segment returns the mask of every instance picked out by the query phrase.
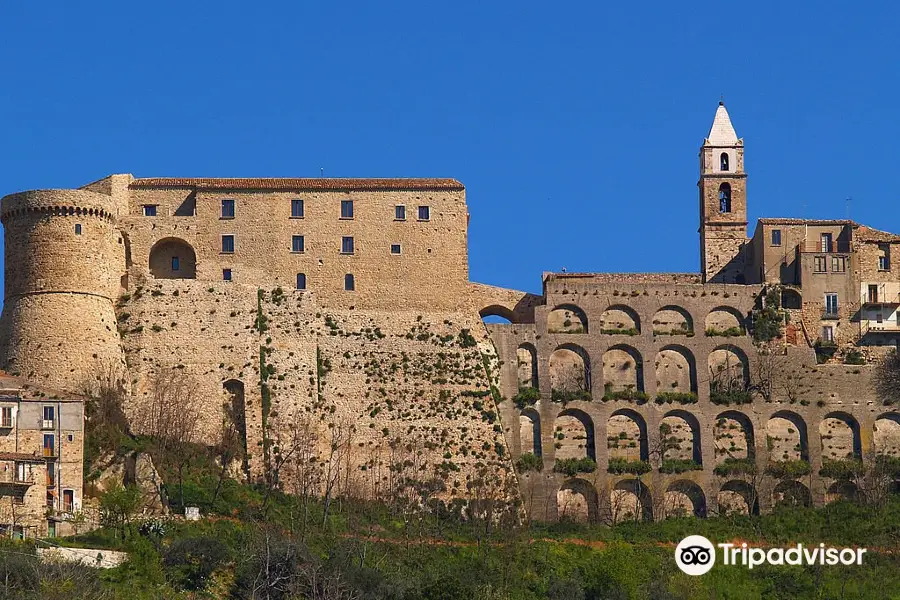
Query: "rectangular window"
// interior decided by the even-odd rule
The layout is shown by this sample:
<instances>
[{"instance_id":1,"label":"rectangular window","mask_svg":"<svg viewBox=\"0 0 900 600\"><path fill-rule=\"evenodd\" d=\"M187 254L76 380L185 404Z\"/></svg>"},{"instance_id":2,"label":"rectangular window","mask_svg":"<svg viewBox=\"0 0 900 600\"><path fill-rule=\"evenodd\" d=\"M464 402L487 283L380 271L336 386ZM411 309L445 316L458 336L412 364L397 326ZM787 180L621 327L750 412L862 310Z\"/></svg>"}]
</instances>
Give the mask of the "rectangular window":
<instances>
[{"instance_id":1,"label":"rectangular window","mask_svg":"<svg viewBox=\"0 0 900 600\"><path fill-rule=\"evenodd\" d=\"M347 291L355 291L355 280L353 274L345 274L344 289Z\"/></svg>"},{"instance_id":2,"label":"rectangular window","mask_svg":"<svg viewBox=\"0 0 900 600\"><path fill-rule=\"evenodd\" d=\"M12 418L12 407L8 406L3 406L5 407L0 408L0 427L5 428L11 428L13 419Z\"/></svg>"},{"instance_id":3,"label":"rectangular window","mask_svg":"<svg viewBox=\"0 0 900 600\"><path fill-rule=\"evenodd\" d=\"M178 256L173 256L171 259L172 271L176 272L180 270L180 260Z\"/></svg>"},{"instance_id":4,"label":"rectangular window","mask_svg":"<svg viewBox=\"0 0 900 600\"><path fill-rule=\"evenodd\" d=\"M51 406L44 406L42 413L43 417L42 424L42 429L53 429L55 425L55 407Z\"/></svg>"},{"instance_id":5,"label":"rectangular window","mask_svg":"<svg viewBox=\"0 0 900 600\"><path fill-rule=\"evenodd\" d=\"M878 303L878 285L868 285L868 303Z\"/></svg>"},{"instance_id":6,"label":"rectangular window","mask_svg":"<svg viewBox=\"0 0 900 600\"><path fill-rule=\"evenodd\" d=\"M831 316L836 316L838 313L838 293L825 293L825 314Z\"/></svg>"},{"instance_id":7,"label":"rectangular window","mask_svg":"<svg viewBox=\"0 0 900 600\"><path fill-rule=\"evenodd\" d=\"M879 244L878 247L879 254L878 259L878 269L881 271L890 271L890 244Z\"/></svg>"},{"instance_id":8,"label":"rectangular window","mask_svg":"<svg viewBox=\"0 0 900 600\"><path fill-rule=\"evenodd\" d=\"M149 217L153 217L157 216L157 205L143 205L143 215Z\"/></svg>"},{"instance_id":9,"label":"rectangular window","mask_svg":"<svg viewBox=\"0 0 900 600\"><path fill-rule=\"evenodd\" d=\"M341 253L344 254L354 254L354 238L350 236L342 236Z\"/></svg>"},{"instance_id":10,"label":"rectangular window","mask_svg":"<svg viewBox=\"0 0 900 600\"><path fill-rule=\"evenodd\" d=\"M822 233L820 236L820 241L821 245L820 252L833 252L833 237L831 233Z\"/></svg>"},{"instance_id":11,"label":"rectangular window","mask_svg":"<svg viewBox=\"0 0 900 600\"><path fill-rule=\"evenodd\" d=\"M63 512L74 512L74 490L63 490Z\"/></svg>"},{"instance_id":12,"label":"rectangular window","mask_svg":"<svg viewBox=\"0 0 900 600\"><path fill-rule=\"evenodd\" d=\"M842 256L832 256L832 272L846 272L846 257Z\"/></svg>"},{"instance_id":13,"label":"rectangular window","mask_svg":"<svg viewBox=\"0 0 900 600\"><path fill-rule=\"evenodd\" d=\"M831 326L823 326L822 331L822 340L829 342L833 342L834 338L833 327Z\"/></svg>"},{"instance_id":14,"label":"rectangular window","mask_svg":"<svg viewBox=\"0 0 900 600\"><path fill-rule=\"evenodd\" d=\"M52 463L47 465L46 476L46 481L47 487L53 487L56 485L55 468L55 464Z\"/></svg>"},{"instance_id":15,"label":"rectangular window","mask_svg":"<svg viewBox=\"0 0 900 600\"><path fill-rule=\"evenodd\" d=\"M405 205L395 205L395 220L402 221L406 221L406 209Z\"/></svg>"},{"instance_id":16,"label":"rectangular window","mask_svg":"<svg viewBox=\"0 0 900 600\"><path fill-rule=\"evenodd\" d=\"M222 253L234 253L235 245L234 235L222 235Z\"/></svg>"},{"instance_id":17,"label":"rectangular window","mask_svg":"<svg viewBox=\"0 0 900 600\"><path fill-rule=\"evenodd\" d=\"M781 230L777 229L773 229L771 232L771 246L780 246L782 242L781 241Z\"/></svg>"},{"instance_id":18,"label":"rectangular window","mask_svg":"<svg viewBox=\"0 0 900 600\"><path fill-rule=\"evenodd\" d=\"M18 462L16 464L16 481L23 482L27 482L32 480L32 466L30 463Z\"/></svg>"},{"instance_id":19,"label":"rectangular window","mask_svg":"<svg viewBox=\"0 0 900 600\"><path fill-rule=\"evenodd\" d=\"M80 224L75 224L75 235L82 235L82 225Z\"/></svg>"},{"instance_id":20,"label":"rectangular window","mask_svg":"<svg viewBox=\"0 0 900 600\"><path fill-rule=\"evenodd\" d=\"M55 436L52 434L44 434L43 439L43 457L51 457L55 456Z\"/></svg>"},{"instance_id":21,"label":"rectangular window","mask_svg":"<svg viewBox=\"0 0 900 600\"><path fill-rule=\"evenodd\" d=\"M399 244L391 244L391 254L393 254L397 255L401 254L401 245Z\"/></svg>"},{"instance_id":22,"label":"rectangular window","mask_svg":"<svg viewBox=\"0 0 900 600\"><path fill-rule=\"evenodd\" d=\"M819 273L823 273L827 272L827 265L825 256L814 256L814 272Z\"/></svg>"},{"instance_id":23,"label":"rectangular window","mask_svg":"<svg viewBox=\"0 0 900 600\"><path fill-rule=\"evenodd\" d=\"M354 208L352 200L341 200L341 219L353 219L354 215Z\"/></svg>"},{"instance_id":24,"label":"rectangular window","mask_svg":"<svg viewBox=\"0 0 900 600\"><path fill-rule=\"evenodd\" d=\"M296 290L306 290L306 275L303 273L298 273L296 277Z\"/></svg>"},{"instance_id":25,"label":"rectangular window","mask_svg":"<svg viewBox=\"0 0 900 600\"><path fill-rule=\"evenodd\" d=\"M430 206L418 206L418 221L426 221L430 220Z\"/></svg>"},{"instance_id":26,"label":"rectangular window","mask_svg":"<svg viewBox=\"0 0 900 600\"><path fill-rule=\"evenodd\" d=\"M304 218L304 199L291 199L291 218Z\"/></svg>"},{"instance_id":27,"label":"rectangular window","mask_svg":"<svg viewBox=\"0 0 900 600\"><path fill-rule=\"evenodd\" d=\"M234 218L235 214L235 200L231 199L223 199L221 202L221 218L227 219Z\"/></svg>"},{"instance_id":28,"label":"rectangular window","mask_svg":"<svg viewBox=\"0 0 900 600\"><path fill-rule=\"evenodd\" d=\"M305 239L303 235L292 235L292 253L301 253L305 252Z\"/></svg>"},{"instance_id":29,"label":"rectangular window","mask_svg":"<svg viewBox=\"0 0 900 600\"><path fill-rule=\"evenodd\" d=\"M232 270L229 268L225 268L227 269L223 269L223 280L226 281L231 281L232 279Z\"/></svg>"}]
</instances>

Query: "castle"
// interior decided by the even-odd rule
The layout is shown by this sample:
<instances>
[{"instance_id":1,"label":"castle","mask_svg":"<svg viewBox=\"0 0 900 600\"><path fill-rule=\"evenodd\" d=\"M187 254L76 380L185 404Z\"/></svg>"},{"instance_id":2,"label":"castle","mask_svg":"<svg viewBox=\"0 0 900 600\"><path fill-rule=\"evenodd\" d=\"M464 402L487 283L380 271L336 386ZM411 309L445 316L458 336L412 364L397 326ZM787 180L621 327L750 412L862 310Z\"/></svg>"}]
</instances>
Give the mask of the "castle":
<instances>
[{"instance_id":1,"label":"castle","mask_svg":"<svg viewBox=\"0 0 900 600\"><path fill-rule=\"evenodd\" d=\"M0 214L6 233L6 288L0 335L0 366L42 387L78 392L110 368L120 373L132 414L154 394L154 378L165 372L180 372L203 399L199 420L205 441L213 443L229 406L237 410L246 450L245 476L263 478L273 465L298 462L286 455L304 431L314 448L311 462L338 476L342 492L373 498L395 496L412 477L432 481L435 495L448 500L484 499L485 487L508 494L514 485L532 517L608 520L765 511L780 501L816 505L861 491L837 473L841 465L900 454L900 412L874 397L871 365L900 339L900 276L890 260L900 249L900 237L844 220L762 219L748 238L745 150L722 103L700 151L700 272L687 274L545 273L542 296L469 282L465 187L453 179L240 179L108 177L78 189L29 191L3 197ZM289 491L302 474L285 472L281 482ZM759 343L764 318L776 331Z\"/></svg>"}]
</instances>

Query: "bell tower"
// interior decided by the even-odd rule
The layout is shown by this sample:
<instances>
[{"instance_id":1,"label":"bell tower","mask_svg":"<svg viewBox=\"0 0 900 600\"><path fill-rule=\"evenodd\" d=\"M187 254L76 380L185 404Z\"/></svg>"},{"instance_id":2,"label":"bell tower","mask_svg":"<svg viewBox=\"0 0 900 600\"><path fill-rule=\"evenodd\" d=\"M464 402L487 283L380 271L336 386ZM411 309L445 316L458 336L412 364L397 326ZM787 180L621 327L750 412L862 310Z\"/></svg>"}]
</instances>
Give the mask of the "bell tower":
<instances>
[{"instance_id":1,"label":"bell tower","mask_svg":"<svg viewBox=\"0 0 900 600\"><path fill-rule=\"evenodd\" d=\"M701 271L705 283L744 283L744 252L748 241L746 232L747 222L746 183L747 175L744 169L744 143L737 136L724 103L720 101L709 133L700 150L700 178L698 183L700 199L700 221Z\"/></svg>"}]
</instances>

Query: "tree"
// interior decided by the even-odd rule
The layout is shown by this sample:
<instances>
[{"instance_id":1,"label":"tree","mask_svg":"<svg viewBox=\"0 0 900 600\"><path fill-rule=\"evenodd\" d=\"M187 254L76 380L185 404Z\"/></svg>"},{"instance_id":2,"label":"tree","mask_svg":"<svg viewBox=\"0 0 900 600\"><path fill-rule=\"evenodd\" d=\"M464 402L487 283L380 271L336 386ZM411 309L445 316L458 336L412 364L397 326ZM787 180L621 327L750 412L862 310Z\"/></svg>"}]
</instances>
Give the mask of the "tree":
<instances>
[{"instance_id":1,"label":"tree","mask_svg":"<svg viewBox=\"0 0 900 600\"><path fill-rule=\"evenodd\" d=\"M116 484L101 495L100 499L101 517L101 523L106 526L119 529L122 539L126 539L130 524L141 503L141 494L139 489L135 486L124 487Z\"/></svg>"},{"instance_id":2,"label":"tree","mask_svg":"<svg viewBox=\"0 0 900 600\"><path fill-rule=\"evenodd\" d=\"M151 447L161 464L170 470L177 473L180 505L184 507L184 470L194 456L198 439L198 425L200 414L201 399L196 381L181 369L167 369L156 374L150 378L148 397L137 404L134 416L135 430L151 438Z\"/></svg>"},{"instance_id":3,"label":"tree","mask_svg":"<svg viewBox=\"0 0 900 600\"><path fill-rule=\"evenodd\" d=\"M219 440L215 448L220 464L220 471L216 487L211 504L215 506L220 494L230 463L243 452L243 442L239 427L241 416L237 414L237 408L232 402L225 402L223 406L223 415Z\"/></svg>"},{"instance_id":4,"label":"tree","mask_svg":"<svg viewBox=\"0 0 900 600\"><path fill-rule=\"evenodd\" d=\"M877 397L886 405L895 405L900 404L900 352L893 350L884 357L876 367L874 375L874 386Z\"/></svg>"}]
</instances>

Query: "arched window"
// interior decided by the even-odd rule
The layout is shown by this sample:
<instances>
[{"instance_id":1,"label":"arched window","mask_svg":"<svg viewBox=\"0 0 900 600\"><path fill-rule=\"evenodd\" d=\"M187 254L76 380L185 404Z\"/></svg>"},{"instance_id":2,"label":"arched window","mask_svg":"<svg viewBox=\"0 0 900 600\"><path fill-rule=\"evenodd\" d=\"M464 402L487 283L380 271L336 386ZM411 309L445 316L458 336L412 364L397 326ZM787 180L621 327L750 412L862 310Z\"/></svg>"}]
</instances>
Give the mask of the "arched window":
<instances>
[{"instance_id":1,"label":"arched window","mask_svg":"<svg viewBox=\"0 0 900 600\"><path fill-rule=\"evenodd\" d=\"M306 290L306 277L305 273L298 273L296 277L296 290Z\"/></svg>"},{"instance_id":2,"label":"arched window","mask_svg":"<svg viewBox=\"0 0 900 600\"><path fill-rule=\"evenodd\" d=\"M729 183L721 183L719 190L720 213L731 213L731 187Z\"/></svg>"},{"instance_id":3,"label":"arched window","mask_svg":"<svg viewBox=\"0 0 900 600\"><path fill-rule=\"evenodd\" d=\"M720 171L729 171L729 157L727 153L723 152L720 157Z\"/></svg>"}]
</instances>

